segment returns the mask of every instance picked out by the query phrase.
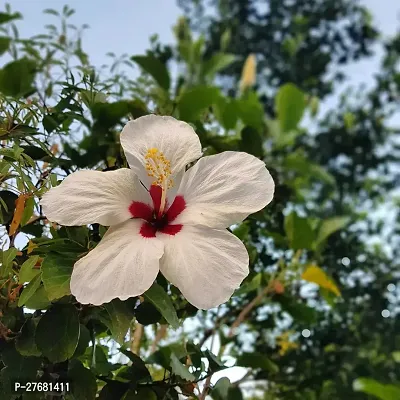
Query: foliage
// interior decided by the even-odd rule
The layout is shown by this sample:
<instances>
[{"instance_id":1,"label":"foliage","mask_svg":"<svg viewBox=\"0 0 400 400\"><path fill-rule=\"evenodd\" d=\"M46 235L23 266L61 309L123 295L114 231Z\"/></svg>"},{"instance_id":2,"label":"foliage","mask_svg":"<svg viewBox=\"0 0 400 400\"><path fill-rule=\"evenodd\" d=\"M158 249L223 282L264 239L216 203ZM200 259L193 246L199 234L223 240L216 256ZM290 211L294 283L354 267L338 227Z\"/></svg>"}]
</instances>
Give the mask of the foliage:
<instances>
[{"instance_id":1,"label":"foliage","mask_svg":"<svg viewBox=\"0 0 400 400\"><path fill-rule=\"evenodd\" d=\"M213 399L241 399L260 391L265 399L365 399L382 385L390 395L400 380L398 364L399 329L395 314L398 292L398 213L388 222L370 214L373 209L394 204L393 190L398 175L398 144L393 138L396 131L388 125L400 92L400 36L388 42L374 91L344 96L337 110L313 120L317 133L305 127L304 118L315 113L315 97L329 93L339 79L325 79L328 67L367 55L376 34L365 10L349 1L331 2L269 2L271 9L257 25L250 23L253 1L222 1L209 35L195 36L184 18L175 27L176 45L164 46L154 39L147 54L114 57L108 69L97 69L82 48L82 29L72 26L73 9L45 10L61 26L49 25L45 34L26 39L19 38L16 23L21 16L7 7L0 15L2 67L0 71L0 182L1 242L0 293L1 399L42 398L40 394L30 396L12 391L14 381L71 382L67 399L167 399L204 398L207 391ZM151 113L170 115L193 124L207 155L229 150L246 151L264 160L277 185L273 204L231 229L245 244L250 254L250 274L231 300L217 310L198 311L160 274L144 296L97 306L79 304L68 290L73 264L96 246L107 230L102 226L62 227L47 221L38 203L42 195L75 170L86 168L107 171L128 165L121 152L119 134L126 120ZM257 85L240 85L243 62L253 52L257 57ZM231 360L248 371L239 383L224 377L216 381L210 378L232 365ZM267 64L270 69L268 97L260 77ZM255 35L243 45L243 36L250 25ZM171 63L179 64L178 75L173 77ZM289 27L281 26L282 15L288 17ZM374 246L369 239L374 235L382 239ZM390 318L382 318L381 310L390 310ZM261 34L273 38L267 47ZM218 350L208 343L219 339ZM343 18L345 29L334 25ZM132 80L132 68L141 74ZM342 15L352 15L349 25ZM319 48L323 40L329 50ZM243 382L253 383L246 391Z\"/></svg>"}]
</instances>

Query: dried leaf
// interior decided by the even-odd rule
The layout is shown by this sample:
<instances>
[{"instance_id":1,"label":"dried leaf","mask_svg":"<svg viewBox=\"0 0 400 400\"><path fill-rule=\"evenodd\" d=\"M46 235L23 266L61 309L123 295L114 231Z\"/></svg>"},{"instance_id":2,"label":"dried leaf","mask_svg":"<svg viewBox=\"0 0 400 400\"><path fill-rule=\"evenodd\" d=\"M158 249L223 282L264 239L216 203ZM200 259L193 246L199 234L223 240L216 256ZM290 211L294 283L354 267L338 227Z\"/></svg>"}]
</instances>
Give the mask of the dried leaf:
<instances>
[{"instance_id":1,"label":"dried leaf","mask_svg":"<svg viewBox=\"0 0 400 400\"><path fill-rule=\"evenodd\" d=\"M283 356L292 350L298 349L299 345L299 344L295 342L293 342L290 338L293 332L291 331L287 331L285 332L284 332L276 338L276 343L279 348L279 353L282 357Z\"/></svg>"},{"instance_id":2,"label":"dried leaf","mask_svg":"<svg viewBox=\"0 0 400 400\"><path fill-rule=\"evenodd\" d=\"M50 150L52 154L56 155L59 151L59 147L57 143L56 143L52 145Z\"/></svg>"},{"instance_id":3,"label":"dried leaf","mask_svg":"<svg viewBox=\"0 0 400 400\"><path fill-rule=\"evenodd\" d=\"M38 245L34 243L30 240L28 244L27 253L28 254L32 253L33 250L37 247L38 247Z\"/></svg>"},{"instance_id":4,"label":"dried leaf","mask_svg":"<svg viewBox=\"0 0 400 400\"><path fill-rule=\"evenodd\" d=\"M10 226L9 231L9 236L13 236L16 232L20 224L24 209L26 200L30 197L26 194L21 194L16 201L16 205L13 219Z\"/></svg>"},{"instance_id":5,"label":"dried leaf","mask_svg":"<svg viewBox=\"0 0 400 400\"><path fill-rule=\"evenodd\" d=\"M315 284L332 292L337 296L341 295L340 291L336 285L326 274L322 269L315 265L309 265L303 273L302 275L302 279Z\"/></svg>"}]
</instances>

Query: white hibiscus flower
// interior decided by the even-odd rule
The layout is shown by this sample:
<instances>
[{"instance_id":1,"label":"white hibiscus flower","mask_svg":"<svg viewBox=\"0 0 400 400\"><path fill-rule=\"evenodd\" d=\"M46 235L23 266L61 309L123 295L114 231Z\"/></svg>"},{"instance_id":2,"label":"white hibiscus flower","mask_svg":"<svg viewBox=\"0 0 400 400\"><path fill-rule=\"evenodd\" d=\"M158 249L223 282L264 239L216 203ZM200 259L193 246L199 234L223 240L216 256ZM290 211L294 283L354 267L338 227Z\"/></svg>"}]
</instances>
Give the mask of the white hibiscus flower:
<instances>
[{"instance_id":1,"label":"white hibiscus flower","mask_svg":"<svg viewBox=\"0 0 400 400\"><path fill-rule=\"evenodd\" d=\"M44 213L49 220L67 226L97 223L110 227L97 247L75 264L71 279L71 292L80 303L99 305L117 298L123 300L144 293L153 283L159 271L174 285L178 287L187 300L199 309L208 309L226 302L248 274L249 257L245 247L238 238L226 230L230 225L241 222L249 215L265 207L273 198L274 182L263 162L248 153L227 151L217 155L203 157L192 167L185 171L187 165L201 157L201 145L198 137L191 126L172 117L148 115L129 122L121 133L121 143L130 167L108 172L84 170L71 174L57 187L52 189L43 196L41 203Z\"/></svg>"}]
</instances>

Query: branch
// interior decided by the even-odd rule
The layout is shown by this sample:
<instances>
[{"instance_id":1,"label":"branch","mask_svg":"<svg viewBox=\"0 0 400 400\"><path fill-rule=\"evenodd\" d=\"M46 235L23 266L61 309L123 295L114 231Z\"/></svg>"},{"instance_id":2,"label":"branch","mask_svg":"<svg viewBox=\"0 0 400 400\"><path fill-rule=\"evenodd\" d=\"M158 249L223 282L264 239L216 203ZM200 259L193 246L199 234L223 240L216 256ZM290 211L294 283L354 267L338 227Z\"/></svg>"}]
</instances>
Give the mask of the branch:
<instances>
[{"instance_id":1,"label":"branch","mask_svg":"<svg viewBox=\"0 0 400 400\"><path fill-rule=\"evenodd\" d=\"M160 327L157 331L157 333L153 343L152 344L151 348L150 353L154 353L158 344L165 336L167 332L168 325L163 324L165 325L160 325Z\"/></svg>"},{"instance_id":2,"label":"branch","mask_svg":"<svg viewBox=\"0 0 400 400\"><path fill-rule=\"evenodd\" d=\"M139 355L141 342L141 339L144 332L144 328L143 325L137 322L135 325L135 328L133 336L131 336L131 350L133 354Z\"/></svg>"},{"instance_id":3,"label":"branch","mask_svg":"<svg viewBox=\"0 0 400 400\"><path fill-rule=\"evenodd\" d=\"M249 303L245 306L236 319L232 325L230 330L228 334L228 338L232 337L234 334L235 329L246 319L248 315L263 299L270 291L271 289L271 285L269 284Z\"/></svg>"},{"instance_id":4,"label":"branch","mask_svg":"<svg viewBox=\"0 0 400 400\"><path fill-rule=\"evenodd\" d=\"M200 395L199 398L199 400L205 400L210 388L210 385L212 374L209 374L207 377L206 381L204 385L203 390Z\"/></svg>"}]
</instances>

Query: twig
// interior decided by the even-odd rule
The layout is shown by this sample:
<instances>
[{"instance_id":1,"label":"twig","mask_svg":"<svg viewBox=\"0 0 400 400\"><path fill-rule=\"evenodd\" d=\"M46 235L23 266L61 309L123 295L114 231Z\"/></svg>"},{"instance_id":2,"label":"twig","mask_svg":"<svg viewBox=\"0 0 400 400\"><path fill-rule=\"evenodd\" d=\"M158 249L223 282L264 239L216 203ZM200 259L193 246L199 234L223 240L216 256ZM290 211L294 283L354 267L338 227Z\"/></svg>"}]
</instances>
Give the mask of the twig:
<instances>
[{"instance_id":1,"label":"twig","mask_svg":"<svg viewBox=\"0 0 400 400\"><path fill-rule=\"evenodd\" d=\"M203 388L203 390L199 397L199 400L205 400L207 395L210 388L210 384L212 376L212 374L209 374L207 378Z\"/></svg>"},{"instance_id":2,"label":"twig","mask_svg":"<svg viewBox=\"0 0 400 400\"><path fill-rule=\"evenodd\" d=\"M219 328L226 321L230 315L235 313L236 310L232 309L219 317L215 320L213 328L211 329L206 330L203 337L197 345L201 348L204 344Z\"/></svg>"},{"instance_id":3,"label":"twig","mask_svg":"<svg viewBox=\"0 0 400 400\"><path fill-rule=\"evenodd\" d=\"M203 391L201 392L199 396L199 400L205 400L206 397L210 388L210 384L213 373L214 372L209 371L209 376L208 374L207 378L203 387ZM213 349L214 342L215 336L215 331L216 331L218 327L215 327L211 336L210 351L214 350ZM218 317L218 311L219 313L220 309L218 306L217 315ZM222 349L222 345L220 348L220 353Z\"/></svg>"},{"instance_id":4,"label":"twig","mask_svg":"<svg viewBox=\"0 0 400 400\"><path fill-rule=\"evenodd\" d=\"M133 336L131 336L131 350L133 354L139 355L141 342L141 339L144 332L144 328L142 324L136 322Z\"/></svg>"},{"instance_id":5,"label":"twig","mask_svg":"<svg viewBox=\"0 0 400 400\"><path fill-rule=\"evenodd\" d=\"M165 337L167 330L168 325L163 324L165 325L160 325L160 327L157 332L156 336L153 343L152 344L151 348L150 353L154 353L159 342Z\"/></svg>"},{"instance_id":6,"label":"twig","mask_svg":"<svg viewBox=\"0 0 400 400\"><path fill-rule=\"evenodd\" d=\"M269 292L271 289L271 285L267 285L252 301L245 306L236 319L232 325L228 334L229 338L233 336L234 334L235 329L246 319L248 315L263 299Z\"/></svg>"}]
</instances>

